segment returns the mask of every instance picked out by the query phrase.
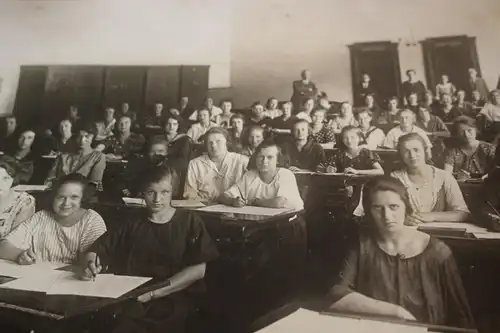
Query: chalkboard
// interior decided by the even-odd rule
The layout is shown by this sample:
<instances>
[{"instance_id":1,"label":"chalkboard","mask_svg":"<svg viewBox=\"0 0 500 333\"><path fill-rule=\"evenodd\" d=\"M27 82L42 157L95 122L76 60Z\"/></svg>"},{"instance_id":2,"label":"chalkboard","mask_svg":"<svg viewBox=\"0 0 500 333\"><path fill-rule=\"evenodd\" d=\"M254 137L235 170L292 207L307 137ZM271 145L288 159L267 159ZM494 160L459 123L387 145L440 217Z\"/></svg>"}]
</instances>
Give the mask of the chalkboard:
<instances>
[{"instance_id":1,"label":"chalkboard","mask_svg":"<svg viewBox=\"0 0 500 333\"><path fill-rule=\"evenodd\" d=\"M104 104L117 108L124 102L128 102L132 111L136 112L142 108L144 101L144 91L147 67L137 66L111 66L106 68L105 74L104 97Z\"/></svg>"},{"instance_id":2,"label":"chalkboard","mask_svg":"<svg viewBox=\"0 0 500 333\"><path fill-rule=\"evenodd\" d=\"M182 66L181 71L181 92L182 96L188 96L190 100L190 105L193 107L197 107L201 105L206 97L208 92L209 76L209 66Z\"/></svg>"}]
</instances>

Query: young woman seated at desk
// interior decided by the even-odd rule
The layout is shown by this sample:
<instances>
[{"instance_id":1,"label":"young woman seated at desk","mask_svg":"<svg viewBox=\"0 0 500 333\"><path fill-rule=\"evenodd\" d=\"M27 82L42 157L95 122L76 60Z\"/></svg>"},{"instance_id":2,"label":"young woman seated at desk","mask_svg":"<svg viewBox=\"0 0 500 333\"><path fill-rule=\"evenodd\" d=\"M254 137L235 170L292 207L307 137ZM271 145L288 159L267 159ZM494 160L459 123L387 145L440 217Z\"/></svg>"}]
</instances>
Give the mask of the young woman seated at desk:
<instances>
[{"instance_id":1,"label":"young woman seated at desk","mask_svg":"<svg viewBox=\"0 0 500 333\"><path fill-rule=\"evenodd\" d=\"M221 127L216 127L209 130L204 137L204 142L207 153L194 159L189 162L184 190L184 198L191 200L211 200L216 201L222 193L223 193L238 181L247 170L248 161L248 157L237 153L228 152L227 143L227 131Z\"/></svg>"},{"instance_id":2,"label":"young woman seated at desk","mask_svg":"<svg viewBox=\"0 0 500 333\"><path fill-rule=\"evenodd\" d=\"M71 173L78 173L88 178L92 184L93 182L98 190L102 191L102 180L106 165L106 160L105 156L102 152L94 151L91 146L95 135L95 126L82 124L81 127L76 130L76 140L78 147L78 151L71 153L64 153L59 155L56 159L51 170L50 170L47 178L45 184L49 186L58 178Z\"/></svg>"},{"instance_id":3,"label":"young woman seated at desk","mask_svg":"<svg viewBox=\"0 0 500 333\"><path fill-rule=\"evenodd\" d=\"M171 200L179 181L177 174L173 168L165 166L146 174L142 186L147 209L142 220L125 222L112 231L106 233L95 242L81 261L83 266L82 279L91 280L108 267L106 273L135 276L152 277L155 282L167 281L166 286L139 296L136 302L129 302L112 321L112 326L98 332L184 332L184 326L187 315L193 311L197 301L205 289L202 281L205 275L206 263L217 258L218 253L203 223L195 213L185 210L177 210L171 206Z\"/></svg>"},{"instance_id":4,"label":"young woman seated at desk","mask_svg":"<svg viewBox=\"0 0 500 333\"><path fill-rule=\"evenodd\" d=\"M292 115L292 111L293 107L292 102L288 101L287 101L282 104L281 108L282 112L282 115L278 117L273 119L270 123L270 126L274 129L284 131L288 131L289 134L290 132L292 127L298 118Z\"/></svg>"},{"instance_id":5,"label":"young woman seated at desk","mask_svg":"<svg viewBox=\"0 0 500 333\"><path fill-rule=\"evenodd\" d=\"M362 139L360 143L360 147L365 148L370 150L374 150L383 145L384 140L385 136L384 132L380 129L372 125L372 118L373 113L369 110L365 108L360 110L357 115L357 118L359 125L360 132Z\"/></svg>"},{"instance_id":6,"label":"young woman seated at desk","mask_svg":"<svg viewBox=\"0 0 500 333\"><path fill-rule=\"evenodd\" d=\"M326 126L326 110L319 108L321 109L316 109L311 112L311 117L312 121L310 127L310 138L321 145L325 149L329 148L332 149L335 145L335 134L332 129Z\"/></svg>"},{"instance_id":7,"label":"young woman seated at desk","mask_svg":"<svg viewBox=\"0 0 500 333\"><path fill-rule=\"evenodd\" d=\"M51 197L51 207L36 213L30 218L21 224L0 242L0 258L17 262L22 265L29 265L38 262L75 263L87 250L90 245L106 231L106 227L101 216L93 210L84 208L90 189L84 176L77 174L70 174L57 181L52 188Z\"/></svg>"},{"instance_id":8,"label":"young woman seated at desk","mask_svg":"<svg viewBox=\"0 0 500 333\"><path fill-rule=\"evenodd\" d=\"M336 172L343 172L347 174L372 175L383 175L384 171L381 165L381 159L377 154L365 148L360 148L361 135L361 131L358 127L348 126L343 128L340 137L342 141L339 151L331 158L327 159L317 167L319 171L331 173Z\"/></svg>"},{"instance_id":9,"label":"young woman seated at desk","mask_svg":"<svg viewBox=\"0 0 500 333\"><path fill-rule=\"evenodd\" d=\"M353 113L352 106L347 102L342 102L340 109L340 114L328 123L328 127L332 128L333 132L339 135L343 128L347 126L353 126L357 127L359 125L356 120Z\"/></svg>"},{"instance_id":10,"label":"young woman seated at desk","mask_svg":"<svg viewBox=\"0 0 500 333\"><path fill-rule=\"evenodd\" d=\"M477 211L479 219L486 221L486 226L496 232L500 232L500 156L500 146L497 146L495 151L494 166L492 170L488 174L483 183L479 205Z\"/></svg>"},{"instance_id":11,"label":"young woman seated at desk","mask_svg":"<svg viewBox=\"0 0 500 333\"><path fill-rule=\"evenodd\" d=\"M0 161L0 238L4 237L23 222L32 216L35 212L35 200L32 196L25 192L17 192L12 189L12 185L16 185L17 181L17 175L18 167L16 161L12 158L8 156L1 156Z\"/></svg>"},{"instance_id":12,"label":"young woman seated at desk","mask_svg":"<svg viewBox=\"0 0 500 333\"><path fill-rule=\"evenodd\" d=\"M306 98L301 106L301 110L295 116L299 119L303 119L310 123L312 122L311 115L315 107L315 99L313 98Z\"/></svg>"},{"instance_id":13,"label":"young woman seated at desk","mask_svg":"<svg viewBox=\"0 0 500 333\"><path fill-rule=\"evenodd\" d=\"M198 122L191 125L191 126L187 132L187 136L191 138L194 143L202 143L204 136L210 129L219 126L210 120L210 111L203 108L197 111L197 116Z\"/></svg>"},{"instance_id":14,"label":"young woman seated at desk","mask_svg":"<svg viewBox=\"0 0 500 333\"><path fill-rule=\"evenodd\" d=\"M25 184L30 182L34 172L34 163L35 155L34 146L36 138L36 135L34 131L30 129L22 130L17 142L17 146L12 148L10 151L6 151L5 155L13 157L17 163L18 171L17 175L19 183Z\"/></svg>"},{"instance_id":15,"label":"young woman seated at desk","mask_svg":"<svg viewBox=\"0 0 500 333\"><path fill-rule=\"evenodd\" d=\"M325 154L323 149L320 144L317 143L313 140L309 139L309 123L303 119L299 119L294 124L292 128L292 140L284 142L283 146L284 148L283 152L288 162L290 170L294 172L309 171L316 171L317 167L325 159Z\"/></svg>"},{"instance_id":16,"label":"young woman seated at desk","mask_svg":"<svg viewBox=\"0 0 500 333\"><path fill-rule=\"evenodd\" d=\"M95 150L105 152L107 159L115 160L128 159L137 154L141 154L144 148L145 138L140 134L131 132L132 121L129 115L122 115L118 120L116 133L112 136L109 137L102 142L98 144Z\"/></svg>"},{"instance_id":17,"label":"young woman seated at desk","mask_svg":"<svg viewBox=\"0 0 500 333\"><path fill-rule=\"evenodd\" d=\"M493 168L494 162L495 146L489 143L477 140L477 129L475 120L466 116L461 116L454 121L453 135L456 139L457 147L448 148L445 152L444 170L455 174L458 179L465 179L470 178L472 174L481 175L485 175Z\"/></svg>"},{"instance_id":18,"label":"young woman seated at desk","mask_svg":"<svg viewBox=\"0 0 500 333\"><path fill-rule=\"evenodd\" d=\"M281 150L273 139L265 141L259 145L249 164L249 170L244 174L242 178L238 181L221 196L219 200L224 204L239 207L250 205L274 208L288 208L298 210L303 209L304 205L299 192L295 176L291 171L285 168L277 167L281 157Z\"/></svg>"},{"instance_id":19,"label":"young woman seated at desk","mask_svg":"<svg viewBox=\"0 0 500 333\"><path fill-rule=\"evenodd\" d=\"M424 323L469 328L474 326L473 320L459 272L451 251L444 243L411 227L405 226L405 221L412 213L412 206L404 185L399 181L386 176L381 176L368 182L365 186L363 196L363 203L367 225L361 233L358 244L350 251L346 259L337 285L332 288L330 295L333 299L333 310L393 317L408 320L416 320Z\"/></svg>"},{"instance_id":20,"label":"young woman seated at desk","mask_svg":"<svg viewBox=\"0 0 500 333\"><path fill-rule=\"evenodd\" d=\"M261 126L254 125L248 129L246 137L245 144L242 150L241 149L241 154L242 154L250 158L255 152L257 148L264 140L265 133L264 132L264 128L260 127Z\"/></svg>"},{"instance_id":21,"label":"young woman seated at desk","mask_svg":"<svg viewBox=\"0 0 500 333\"><path fill-rule=\"evenodd\" d=\"M237 152L241 151L243 148L244 135L245 117L241 113L237 113L232 116L230 120L230 126L228 129L228 146L230 149L230 151Z\"/></svg>"},{"instance_id":22,"label":"young woman seated at desk","mask_svg":"<svg viewBox=\"0 0 500 333\"><path fill-rule=\"evenodd\" d=\"M57 135L51 136L48 145L47 149L43 150L49 155L55 155L59 153L65 153L74 152L77 148L73 135L73 123L68 119L62 119L59 124Z\"/></svg>"},{"instance_id":23,"label":"young woman seated at desk","mask_svg":"<svg viewBox=\"0 0 500 333\"><path fill-rule=\"evenodd\" d=\"M416 225L427 222L459 222L466 221L470 218L470 214L459 185L451 173L427 164L430 157L427 153L426 141L417 133L411 133L403 136L399 139L398 146L398 153L403 164L403 169L391 173L392 176L400 180L407 189L413 214L408 217L406 222L411 225Z\"/></svg>"},{"instance_id":24,"label":"young woman seated at desk","mask_svg":"<svg viewBox=\"0 0 500 333\"><path fill-rule=\"evenodd\" d=\"M116 122L115 113L115 109L111 107L106 107L103 113L103 120L99 121L95 123L95 127L96 131L95 136L95 141L98 142L102 141L113 135L115 128Z\"/></svg>"}]
</instances>

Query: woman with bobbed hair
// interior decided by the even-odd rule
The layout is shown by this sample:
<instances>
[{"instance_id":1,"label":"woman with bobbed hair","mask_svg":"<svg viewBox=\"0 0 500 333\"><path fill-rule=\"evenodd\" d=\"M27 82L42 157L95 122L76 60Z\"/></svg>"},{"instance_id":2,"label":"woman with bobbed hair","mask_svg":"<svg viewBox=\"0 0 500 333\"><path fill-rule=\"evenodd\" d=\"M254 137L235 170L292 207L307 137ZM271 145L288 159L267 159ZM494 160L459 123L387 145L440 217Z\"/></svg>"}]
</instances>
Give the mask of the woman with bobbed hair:
<instances>
[{"instance_id":1,"label":"woman with bobbed hair","mask_svg":"<svg viewBox=\"0 0 500 333\"><path fill-rule=\"evenodd\" d=\"M333 299L332 310L385 316L408 320L414 320L425 323L470 328L474 326L473 320L458 269L450 249L441 241L406 225L407 220L413 211L405 186L399 180L386 176L379 176L369 181L364 187L363 206L366 213L366 227L361 230L359 239L346 258L338 282L331 290L330 294Z\"/></svg>"}]
</instances>

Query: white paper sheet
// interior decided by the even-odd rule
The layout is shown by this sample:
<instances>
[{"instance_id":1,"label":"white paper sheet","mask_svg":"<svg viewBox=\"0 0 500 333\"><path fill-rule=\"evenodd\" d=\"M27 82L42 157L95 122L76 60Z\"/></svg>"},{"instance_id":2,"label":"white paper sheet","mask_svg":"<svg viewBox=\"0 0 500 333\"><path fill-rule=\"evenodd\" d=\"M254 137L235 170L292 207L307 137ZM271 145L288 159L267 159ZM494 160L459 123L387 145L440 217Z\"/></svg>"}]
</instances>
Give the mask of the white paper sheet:
<instances>
[{"instance_id":1,"label":"white paper sheet","mask_svg":"<svg viewBox=\"0 0 500 333\"><path fill-rule=\"evenodd\" d=\"M17 278L30 277L36 275L41 275L45 273L45 272L49 272L68 265L67 264L44 262L38 263L31 265L20 265L16 263L9 261L4 260L0 260L0 276L4 276Z\"/></svg>"},{"instance_id":2,"label":"white paper sheet","mask_svg":"<svg viewBox=\"0 0 500 333\"><path fill-rule=\"evenodd\" d=\"M113 275L109 274L98 274L94 281L83 281L73 274L69 275L61 275L46 293L49 295L73 295L97 297L112 298L117 298L151 280L151 278Z\"/></svg>"},{"instance_id":3,"label":"white paper sheet","mask_svg":"<svg viewBox=\"0 0 500 333\"><path fill-rule=\"evenodd\" d=\"M422 223L419 227L427 228L428 229L432 228L441 229L450 229L461 230L465 229L467 233L484 233L488 232L488 230L484 228L470 223L462 222L431 222L427 223Z\"/></svg>"},{"instance_id":4,"label":"white paper sheet","mask_svg":"<svg viewBox=\"0 0 500 333\"><path fill-rule=\"evenodd\" d=\"M61 271L51 270L53 271L45 271L42 273L37 274L26 277L24 277L8 282L4 284L0 284L0 288L9 289L28 291L41 292L45 293L53 287L62 277L67 276L72 276L75 274L73 272Z\"/></svg>"},{"instance_id":5,"label":"white paper sheet","mask_svg":"<svg viewBox=\"0 0 500 333\"><path fill-rule=\"evenodd\" d=\"M122 199L126 205L146 206L144 199L139 198L135 198L123 197Z\"/></svg>"},{"instance_id":6,"label":"white paper sheet","mask_svg":"<svg viewBox=\"0 0 500 333\"><path fill-rule=\"evenodd\" d=\"M402 332L409 333L422 333L427 332L427 328L420 326L414 326L364 319L360 319L337 316L322 315L316 312L300 308L295 312L288 316L258 331L258 333L288 333L292 332L297 333L330 333L334 332L351 333L371 333L375 332L394 333L398 333Z\"/></svg>"},{"instance_id":7,"label":"white paper sheet","mask_svg":"<svg viewBox=\"0 0 500 333\"><path fill-rule=\"evenodd\" d=\"M44 185L18 185L14 187L13 186L13 190L19 192L27 192L44 191L48 189L48 186Z\"/></svg>"},{"instance_id":8,"label":"white paper sheet","mask_svg":"<svg viewBox=\"0 0 500 333\"><path fill-rule=\"evenodd\" d=\"M282 209L272 208L252 206L237 207L233 207L220 204L205 207L197 209L197 211L213 212L222 213L244 214L249 215L256 215L273 216L287 212L294 211L291 209L286 208Z\"/></svg>"},{"instance_id":9,"label":"white paper sheet","mask_svg":"<svg viewBox=\"0 0 500 333\"><path fill-rule=\"evenodd\" d=\"M205 207L206 205L199 201L189 200L172 200L171 203L172 207L187 208L198 208Z\"/></svg>"},{"instance_id":10,"label":"white paper sheet","mask_svg":"<svg viewBox=\"0 0 500 333\"><path fill-rule=\"evenodd\" d=\"M500 233L496 232L492 232L480 233L473 232L475 233L472 233L475 238L480 239L500 239Z\"/></svg>"}]
</instances>

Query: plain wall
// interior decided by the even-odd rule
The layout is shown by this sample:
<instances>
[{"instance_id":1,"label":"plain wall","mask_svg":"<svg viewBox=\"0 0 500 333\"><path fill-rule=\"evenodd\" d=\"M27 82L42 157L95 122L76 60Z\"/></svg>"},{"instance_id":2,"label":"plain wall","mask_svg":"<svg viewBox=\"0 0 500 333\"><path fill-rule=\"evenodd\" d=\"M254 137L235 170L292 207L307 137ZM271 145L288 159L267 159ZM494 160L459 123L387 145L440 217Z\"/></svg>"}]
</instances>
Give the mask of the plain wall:
<instances>
[{"instance_id":1,"label":"plain wall","mask_svg":"<svg viewBox=\"0 0 500 333\"><path fill-rule=\"evenodd\" d=\"M348 45L359 42L378 41L400 42L399 50L402 79L406 78L405 70L413 67L425 83L425 76L421 46L418 42L427 38L456 35L477 36L477 48L483 76L491 88L496 86L500 69L500 0L306 0L240 0L234 3L231 67L231 80L235 102L239 106L248 105L257 100L264 102L271 95L283 100L290 99L292 92L292 81L300 78L300 71L305 68L310 69L320 90L326 91L332 100L352 100L350 61Z\"/></svg>"},{"instance_id":2,"label":"plain wall","mask_svg":"<svg viewBox=\"0 0 500 333\"><path fill-rule=\"evenodd\" d=\"M210 65L210 88L229 87L232 0L31 0L27 1L7 0L0 0L0 114L9 113L13 107L21 65L48 65L53 64L76 65L182 65Z\"/></svg>"}]
</instances>

